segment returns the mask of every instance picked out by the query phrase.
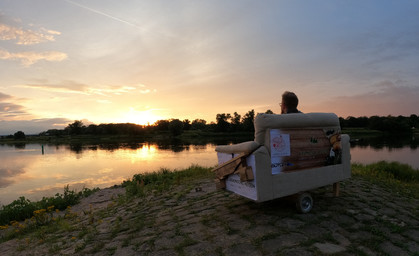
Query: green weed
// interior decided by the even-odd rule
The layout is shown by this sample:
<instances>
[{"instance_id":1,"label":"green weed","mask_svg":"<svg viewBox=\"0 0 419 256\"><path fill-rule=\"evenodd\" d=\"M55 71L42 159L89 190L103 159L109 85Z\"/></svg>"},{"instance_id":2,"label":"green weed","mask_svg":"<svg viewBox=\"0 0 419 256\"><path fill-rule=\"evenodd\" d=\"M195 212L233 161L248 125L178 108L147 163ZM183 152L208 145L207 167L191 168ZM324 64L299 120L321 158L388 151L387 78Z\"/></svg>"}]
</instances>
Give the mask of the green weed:
<instances>
[{"instance_id":1,"label":"green weed","mask_svg":"<svg viewBox=\"0 0 419 256\"><path fill-rule=\"evenodd\" d=\"M135 174L132 179L123 182L122 186L126 188L127 195L132 196L145 196L151 192L155 192L157 193L168 190L171 187L178 184L183 183L193 178L205 177L209 177L214 174L210 172L211 168L199 167L201 166L193 165L186 169L179 171L176 170L172 171L164 168L156 172L141 174ZM179 195L180 198L183 195Z\"/></svg>"},{"instance_id":2,"label":"green weed","mask_svg":"<svg viewBox=\"0 0 419 256\"><path fill-rule=\"evenodd\" d=\"M391 162L382 161L375 163L366 165L355 163L351 165L352 169L352 174L355 176L360 176L364 178L373 183L381 185L386 187L398 193L416 198L419 198L419 169L415 169L408 165L397 162Z\"/></svg>"},{"instance_id":3,"label":"green weed","mask_svg":"<svg viewBox=\"0 0 419 256\"><path fill-rule=\"evenodd\" d=\"M39 211L45 210L46 211L51 207L57 210L65 210L69 206L77 204L80 200L82 198L86 197L99 190L98 188L93 189L89 189L85 188L82 191L78 192L69 189L68 185L64 187L64 193L62 194L57 193L54 197L45 197L41 200L37 202L32 202L24 197L20 197L20 198L7 205L2 206L0 210L0 225L6 225L13 221L22 221L30 218L34 216ZM46 217L43 215L38 213L38 217ZM38 222L42 222L42 220L38 218Z\"/></svg>"}]
</instances>

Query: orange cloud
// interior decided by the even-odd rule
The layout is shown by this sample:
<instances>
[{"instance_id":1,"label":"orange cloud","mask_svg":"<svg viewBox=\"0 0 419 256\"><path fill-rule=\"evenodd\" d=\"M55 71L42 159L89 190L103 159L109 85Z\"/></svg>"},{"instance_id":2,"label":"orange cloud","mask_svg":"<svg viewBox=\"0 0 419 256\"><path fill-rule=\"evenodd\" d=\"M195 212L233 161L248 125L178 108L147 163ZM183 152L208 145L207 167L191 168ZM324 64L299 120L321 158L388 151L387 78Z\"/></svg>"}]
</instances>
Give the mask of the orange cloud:
<instances>
[{"instance_id":1,"label":"orange cloud","mask_svg":"<svg viewBox=\"0 0 419 256\"><path fill-rule=\"evenodd\" d=\"M55 62L62 61L66 59L67 59L67 54L61 52L53 51L39 52L41 53L35 52L25 52L11 53L7 51L3 50L0 50L0 59L9 60L20 60L23 65L25 66L29 66L41 60L43 60Z\"/></svg>"},{"instance_id":2,"label":"orange cloud","mask_svg":"<svg viewBox=\"0 0 419 256\"><path fill-rule=\"evenodd\" d=\"M54 35L60 35L61 33L57 31L49 30L42 28L40 32L30 30L26 30L6 25L7 24L0 24L0 40L16 40L16 44L21 45L29 45L38 44L43 42L54 41L55 39Z\"/></svg>"}]
</instances>

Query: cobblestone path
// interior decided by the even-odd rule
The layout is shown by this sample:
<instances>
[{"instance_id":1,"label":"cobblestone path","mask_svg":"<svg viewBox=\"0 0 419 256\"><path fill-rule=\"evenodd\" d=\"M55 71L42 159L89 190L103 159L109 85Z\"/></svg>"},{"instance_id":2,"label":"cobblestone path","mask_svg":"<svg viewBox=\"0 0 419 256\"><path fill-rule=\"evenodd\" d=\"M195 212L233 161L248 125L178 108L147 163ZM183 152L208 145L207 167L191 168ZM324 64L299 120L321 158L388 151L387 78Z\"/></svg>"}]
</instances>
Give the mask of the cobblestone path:
<instances>
[{"instance_id":1,"label":"cobblestone path","mask_svg":"<svg viewBox=\"0 0 419 256\"><path fill-rule=\"evenodd\" d=\"M1 244L1 255L165 255L223 255L227 256L276 255L398 255L419 255L419 199L402 197L388 189L370 183L360 178L353 178L341 184L341 197L333 197L332 186L311 191L314 201L314 208L309 214L297 214L292 200L280 199L263 203L255 203L226 191L216 190L212 180L198 180L191 184L178 186L164 193L121 203L111 203L109 195L107 200L101 200L102 206L86 214L87 204L84 209L79 209L78 217L74 219L66 232L61 228L54 232L44 234L41 238L31 235L19 240L15 239Z\"/></svg>"}]
</instances>

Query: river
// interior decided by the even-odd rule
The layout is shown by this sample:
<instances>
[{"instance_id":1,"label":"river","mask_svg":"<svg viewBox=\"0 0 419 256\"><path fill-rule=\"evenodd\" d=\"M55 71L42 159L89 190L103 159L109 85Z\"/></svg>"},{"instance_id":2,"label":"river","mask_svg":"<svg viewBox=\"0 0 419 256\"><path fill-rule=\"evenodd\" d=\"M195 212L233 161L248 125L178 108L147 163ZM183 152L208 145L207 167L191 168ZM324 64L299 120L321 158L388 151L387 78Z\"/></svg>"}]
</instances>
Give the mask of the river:
<instances>
[{"instance_id":1,"label":"river","mask_svg":"<svg viewBox=\"0 0 419 256\"><path fill-rule=\"evenodd\" d=\"M138 173L150 172L165 168L172 170L186 168L195 164L210 168L217 164L217 157L215 151L216 143L189 144L175 143L158 143L144 142L142 143L94 145L85 146L77 145L43 145L39 144L5 145L0 144L0 204L7 204L22 196L35 201L40 200L44 196L52 196L63 191L64 186L69 185L70 189L79 191L85 187L90 188L98 187L103 188L118 184ZM378 144L363 140L352 144L351 149L351 155L352 163L356 162L366 164L382 160L391 161L397 161L408 164L415 168L419 168L419 158L416 141L396 145L380 140Z\"/></svg>"}]
</instances>

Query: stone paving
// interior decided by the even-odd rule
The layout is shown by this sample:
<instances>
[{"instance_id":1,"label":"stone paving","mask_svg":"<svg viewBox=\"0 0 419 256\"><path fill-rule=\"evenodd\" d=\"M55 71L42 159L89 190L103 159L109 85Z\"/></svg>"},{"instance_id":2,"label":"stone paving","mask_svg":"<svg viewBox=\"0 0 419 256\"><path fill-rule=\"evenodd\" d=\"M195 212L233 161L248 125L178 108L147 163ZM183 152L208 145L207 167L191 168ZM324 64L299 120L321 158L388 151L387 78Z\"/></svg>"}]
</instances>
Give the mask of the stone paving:
<instances>
[{"instance_id":1,"label":"stone paving","mask_svg":"<svg viewBox=\"0 0 419 256\"><path fill-rule=\"evenodd\" d=\"M314 208L309 214L298 214L291 199L279 199L263 203L255 203L231 193L216 189L213 180L199 180L187 185L180 185L169 191L160 194L118 203L112 202L110 196L96 197L101 203L101 207L94 208L89 213L86 202L84 208L79 206L79 216L71 221L69 227L45 234L41 238L29 234L26 238L10 240L1 244L1 255L165 255L223 255L227 256L296 255L419 255L419 199L403 197L377 185L372 184L360 178L353 178L341 184L341 197L333 197L332 186L311 191L314 201Z\"/></svg>"}]
</instances>

